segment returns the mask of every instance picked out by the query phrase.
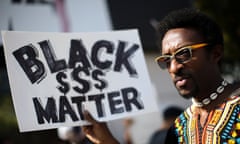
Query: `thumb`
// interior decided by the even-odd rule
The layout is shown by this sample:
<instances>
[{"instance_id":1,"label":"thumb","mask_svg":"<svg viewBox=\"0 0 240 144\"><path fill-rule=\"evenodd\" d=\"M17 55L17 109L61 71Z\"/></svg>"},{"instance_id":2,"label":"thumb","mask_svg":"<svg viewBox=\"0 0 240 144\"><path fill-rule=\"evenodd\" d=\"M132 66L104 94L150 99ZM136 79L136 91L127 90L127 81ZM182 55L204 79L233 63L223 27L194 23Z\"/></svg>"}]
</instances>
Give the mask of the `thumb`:
<instances>
[{"instance_id":1,"label":"thumb","mask_svg":"<svg viewBox=\"0 0 240 144\"><path fill-rule=\"evenodd\" d=\"M83 114L85 119L89 122L93 124L96 123L97 123L97 122L90 113L86 110L84 110Z\"/></svg>"}]
</instances>

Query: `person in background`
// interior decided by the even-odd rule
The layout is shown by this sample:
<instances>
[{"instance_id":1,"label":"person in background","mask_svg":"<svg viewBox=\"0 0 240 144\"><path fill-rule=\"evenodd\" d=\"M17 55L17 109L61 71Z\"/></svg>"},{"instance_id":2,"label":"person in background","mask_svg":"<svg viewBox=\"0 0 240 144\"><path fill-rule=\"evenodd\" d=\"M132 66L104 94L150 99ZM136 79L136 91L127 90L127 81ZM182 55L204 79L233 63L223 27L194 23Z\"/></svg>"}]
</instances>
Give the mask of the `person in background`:
<instances>
[{"instance_id":1,"label":"person in background","mask_svg":"<svg viewBox=\"0 0 240 144\"><path fill-rule=\"evenodd\" d=\"M88 139L83 132L81 128L82 127L75 126L77 127L61 127L57 129L58 136L61 140L69 142L71 144L91 144L93 143L89 140Z\"/></svg>"},{"instance_id":2,"label":"person in background","mask_svg":"<svg viewBox=\"0 0 240 144\"><path fill-rule=\"evenodd\" d=\"M160 56L155 59L161 68L165 68L168 72L179 94L184 98L192 101L192 105L186 108L182 114L178 117L168 131L165 143L170 144L228 144L226 143L235 144L240 143L240 86L235 84L230 83L222 77L220 70L220 66L224 51L224 43L222 31L216 23L206 15L198 10L194 9L182 9L170 13L159 23L157 32L158 36L158 45L160 49ZM92 125L82 127L87 136L93 141L98 144L117 144L119 143L112 135L105 123L98 122L87 112L85 112L85 117Z\"/></svg>"},{"instance_id":3,"label":"person in background","mask_svg":"<svg viewBox=\"0 0 240 144\"><path fill-rule=\"evenodd\" d=\"M131 118L127 118L123 120L124 126L124 143L127 144L133 144L133 142L131 134L130 129L134 122L135 121Z\"/></svg>"},{"instance_id":4,"label":"person in background","mask_svg":"<svg viewBox=\"0 0 240 144\"><path fill-rule=\"evenodd\" d=\"M163 122L160 128L160 129L153 133L153 134L150 139L149 144L164 144L165 142L165 140L167 133L168 130L174 122L177 117L183 112L183 109L177 106L167 106L169 107L165 108L162 114L163 120Z\"/></svg>"}]
</instances>

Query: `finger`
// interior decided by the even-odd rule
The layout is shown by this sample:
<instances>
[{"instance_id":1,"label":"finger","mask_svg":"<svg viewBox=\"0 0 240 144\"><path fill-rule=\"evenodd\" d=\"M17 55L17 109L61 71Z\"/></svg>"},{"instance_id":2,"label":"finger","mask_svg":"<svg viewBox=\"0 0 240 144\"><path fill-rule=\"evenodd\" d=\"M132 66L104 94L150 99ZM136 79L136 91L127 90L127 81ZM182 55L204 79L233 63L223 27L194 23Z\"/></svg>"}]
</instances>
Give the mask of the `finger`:
<instances>
[{"instance_id":1,"label":"finger","mask_svg":"<svg viewBox=\"0 0 240 144\"><path fill-rule=\"evenodd\" d=\"M82 129L84 133L88 133L92 128L92 126L82 126Z\"/></svg>"},{"instance_id":2,"label":"finger","mask_svg":"<svg viewBox=\"0 0 240 144\"><path fill-rule=\"evenodd\" d=\"M85 110L83 113L84 114L84 118L91 123L94 124L97 122L88 111Z\"/></svg>"},{"instance_id":3,"label":"finger","mask_svg":"<svg viewBox=\"0 0 240 144\"><path fill-rule=\"evenodd\" d=\"M87 138L91 141L96 144L100 143L99 140L98 140L90 134L86 134Z\"/></svg>"},{"instance_id":4,"label":"finger","mask_svg":"<svg viewBox=\"0 0 240 144\"><path fill-rule=\"evenodd\" d=\"M93 135L93 128L89 126L83 126L82 129L84 134Z\"/></svg>"}]
</instances>

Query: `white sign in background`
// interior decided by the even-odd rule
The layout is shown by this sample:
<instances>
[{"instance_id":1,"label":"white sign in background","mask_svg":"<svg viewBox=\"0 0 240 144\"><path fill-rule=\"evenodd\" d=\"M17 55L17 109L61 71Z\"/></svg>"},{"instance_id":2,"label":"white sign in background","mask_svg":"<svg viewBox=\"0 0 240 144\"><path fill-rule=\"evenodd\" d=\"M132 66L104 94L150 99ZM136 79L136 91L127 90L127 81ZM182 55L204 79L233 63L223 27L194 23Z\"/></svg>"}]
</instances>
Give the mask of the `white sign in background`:
<instances>
[{"instance_id":1,"label":"white sign in background","mask_svg":"<svg viewBox=\"0 0 240 144\"><path fill-rule=\"evenodd\" d=\"M19 126L20 132L48 129L63 126L69 126L84 125L88 123L81 116L84 109L88 110L98 121L107 121L157 111L157 107L156 100L154 96L145 62L141 44L137 30L121 30L123 31L80 33L59 33L3 31L2 34L5 54L12 96Z\"/></svg>"}]
</instances>

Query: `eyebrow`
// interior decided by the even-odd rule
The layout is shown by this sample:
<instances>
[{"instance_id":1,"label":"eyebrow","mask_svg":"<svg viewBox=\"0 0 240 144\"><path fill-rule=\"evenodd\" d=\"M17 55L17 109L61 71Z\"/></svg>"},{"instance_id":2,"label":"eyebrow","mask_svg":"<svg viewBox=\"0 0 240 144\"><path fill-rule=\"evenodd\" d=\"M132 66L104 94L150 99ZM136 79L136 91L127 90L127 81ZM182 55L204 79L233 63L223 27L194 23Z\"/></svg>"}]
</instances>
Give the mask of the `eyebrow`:
<instances>
[{"instance_id":1,"label":"eyebrow","mask_svg":"<svg viewBox=\"0 0 240 144\"><path fill-rule=\"evenodd\" d=\"M174 53L180 49L187 46L179 47L178 48L174 49L174 52L170 53L171 50L171 48L169 49L167 53L165 53L164 54L162 53L162 57L163 55L170 55L171 56ZM163 51L162 52L163 52Z\"/></svg>"},{"instance_id":2,"label":"eyebrow","mask_svg":"<svg viewBox=\"0 0 240 144\"><path fill-rule=\"evenodd\" d=\"M187 45L179 47L176 48L174 52L174 53L180 49L183 48L188 47L192 45L195 45L193 44L187 44ZM172 53L169 52L165 54L162 54L162 56L165 55L170 55L171 57ZM163 52L163 51L162 50L162 52Z\"/></svg>"}]
</instances>

